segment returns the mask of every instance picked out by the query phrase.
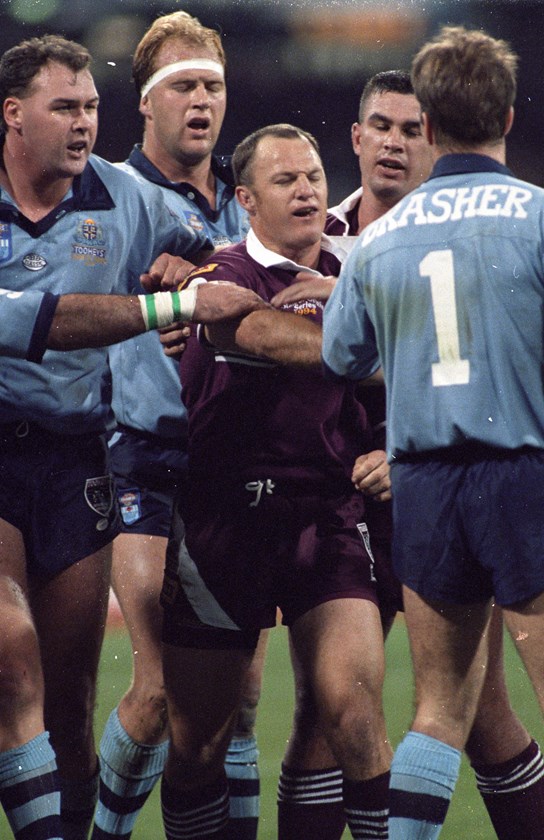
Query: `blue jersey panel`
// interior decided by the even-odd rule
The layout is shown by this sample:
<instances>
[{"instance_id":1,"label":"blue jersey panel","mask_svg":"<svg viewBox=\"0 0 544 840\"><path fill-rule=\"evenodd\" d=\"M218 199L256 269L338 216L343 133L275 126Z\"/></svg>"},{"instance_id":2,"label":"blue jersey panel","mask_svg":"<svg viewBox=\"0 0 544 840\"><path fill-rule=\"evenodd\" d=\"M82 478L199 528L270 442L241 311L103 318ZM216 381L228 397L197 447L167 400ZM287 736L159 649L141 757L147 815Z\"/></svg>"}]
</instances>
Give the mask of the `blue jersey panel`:
<instances>
[{"instance_id":1,"label":"blue jersey panel","mask_svg":"<svg viewBox=\"0 0 544 840\"><path fill-rule=\"evenodd\" d=\"M0 331L0 354L20 358L26 358L30 357L39 362L45 350L45 341L36 342L33 350L33 338L37 324L42 321L41 333L43 338L47 334L54 314L57 298L39 291L11 292L5 289L0 289L0 319L2 325Z\"/></svg>"},{"instance_id":2,"label":"blue jersey panel","mask_svg":"<svg viewBox=\"0 0 544 840\"><path fill-rule=\"evenodd\" d=\"M2 239L10 241L0 253L1 286L14 291L34 290L57 293L129 293L137 288L139 275L164 251L190 256L204 244L205 238L186 226L167 208L160 191L93 155L82 175L74 180L73 188L62 203L46 218L35 225L21 216L6 191L0 193L0 218L3 223ZM0 371L0 422L28 420L55 431L76 434L105 430L110 420L110 372L105 348L64 352L46 351L41 365L32 365L22 360L5 360Z\"/></svg>"},{"instance_id":3,"label":"blue jersey panel","mask_svg":"<svg viewBox=\"0 0 544 840\"><path fill-rule=\"evenodd\" d=\"M177 361L165 356L157 332L151 332L117 345L110 350L110 362L113 378L113 408L118 422L128 427L177 440L185 447L187 431L186 411L182 403ZM237 242L245 238L249 221L226 183L216 176L217 197L217 213L205 207L196 190L179 190L176 185L166 181L136 148L127 163L117 165L142 180L152 178L153 182L146 181L149 188L160 193L171 210L197 235L204 236L216 246Z\"/></svg>"},{"instance_id":4,"label":"blue jersey panel","mask_svg":"<svg viewBox=\"0 0 544 840\"><path fill-rule=\"evenodd\" d=\"M449 174L447 163L435 170L434 176L363 232L342 271L341 278L325 310L323 358L326 365L337 374L357 379L367 376L382 360L388 392L388 446L391 457L476 441L499 448L544 447L544 401L542 371L544 356L544 191L512 177L509 171L487 158L474 155L481 171L459 172L459 158L452 156Z\"/></svg>"}]
</instances>

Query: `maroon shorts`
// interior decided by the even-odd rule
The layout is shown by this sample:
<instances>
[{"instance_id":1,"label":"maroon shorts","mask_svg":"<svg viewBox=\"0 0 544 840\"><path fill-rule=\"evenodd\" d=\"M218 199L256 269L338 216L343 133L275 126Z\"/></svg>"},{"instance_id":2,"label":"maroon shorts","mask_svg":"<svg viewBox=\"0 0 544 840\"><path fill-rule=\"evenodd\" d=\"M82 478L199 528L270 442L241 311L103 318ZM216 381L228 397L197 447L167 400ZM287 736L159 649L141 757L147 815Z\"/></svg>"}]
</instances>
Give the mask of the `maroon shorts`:
<instances>
[{"instance_id":1,"label":"maroon shorts","mask_svg":"<svg viewBox=\"0 0 544 840\"><path fill-rule=\"evenodd\" d=\"M353 492L332 497L293 494L292 489L264 479L244 485L217 488L192 486L187 505L183 511L184 528L179 512L175 516L167 557L165 579L161 601L165 610L163 638L166 643L197 647L254 647L261 628L275 625L277 607L281 610L284 624L289 625L313 607L333 599L360 598L378 603L377 584L362 494Z\"/></svg>"}]
</instances>

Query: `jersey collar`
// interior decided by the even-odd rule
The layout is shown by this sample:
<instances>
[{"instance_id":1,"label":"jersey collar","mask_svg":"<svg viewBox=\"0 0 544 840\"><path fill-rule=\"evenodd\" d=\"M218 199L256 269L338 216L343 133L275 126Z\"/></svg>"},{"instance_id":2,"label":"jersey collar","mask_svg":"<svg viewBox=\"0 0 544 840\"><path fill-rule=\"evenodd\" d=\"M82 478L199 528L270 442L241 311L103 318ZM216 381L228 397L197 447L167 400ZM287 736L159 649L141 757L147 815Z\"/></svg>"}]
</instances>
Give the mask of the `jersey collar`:
<instances>
[{"instance_id":1,"label":"jersey collar","mask_svg":"<svg viewBox=\"0 0 544 840\"><path fill-rule=\"evenodd\" d=\"M143 175L146 180L173 191L193 201L209 221L217 222L224 207L234 196L234 185L230 156L220 156L212 155L211 162L211 170L215 177L222 183L221 188L217 190L217 209L213 210L204 195L191 184L187 182L173 182L167 179L153 163L143 153L141 144L136 144L133 148L129 157L126 162Z\"/></svg>"},{"instance_id":2,"label":"jersey collar","mask_svg":"<svg viewBox=\"0 0 544 840\"><path fill-rule=\"evenodd\" d=\"M441 157L436 161L431 174L428 180L438 177L457 174L465 174L481 172L493 172L512 176L513 174L506 166L485 155L477 154L449 154Z\"/></svg>"},{"instance_id":3,"label":"jersey collar","mask_svg":"<svg viewBox=\"0 0 544 840\"><path fill-rule=\"evenodd\" d=\"M297 273L301 271L321 277L322 273L316 269L309 268L298 264L291 260L266 248L261 242L250 227L246 239L246 246L247 252L253 260L266 268L278 268L288 271Z\"/></svg>"},{"instance_id":4,"label":"jersey collar","mask_svg":"<svg viewBox=\"0 0 544 840\"><path fill-rule=\"evenodd\" d=\"M109 210L116 206L105 185L93 167L91 156L82 174L77 176L73 179L72 186L62 201L46 216L38 222L34 223L22 215L7 192L0 190L0 220L14 223L34 237L41 236L66 214L70 212L82 210Z\"/></svg>"}]
</instances>

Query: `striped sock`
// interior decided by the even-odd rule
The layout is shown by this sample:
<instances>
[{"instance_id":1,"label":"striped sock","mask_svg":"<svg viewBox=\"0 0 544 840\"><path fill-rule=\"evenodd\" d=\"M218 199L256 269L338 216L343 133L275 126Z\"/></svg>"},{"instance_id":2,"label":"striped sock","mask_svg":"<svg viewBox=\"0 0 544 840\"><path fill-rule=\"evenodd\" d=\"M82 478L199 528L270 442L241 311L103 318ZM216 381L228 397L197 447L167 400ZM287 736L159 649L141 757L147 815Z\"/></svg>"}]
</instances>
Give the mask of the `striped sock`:
<instances>
[{"instance_id":1,"label":"striped sock","mask_svg":"<svg viewBox=\"0 0 544 840\"><path fill-rule=\"evenodd\" d=\"M131 835L135 822L140 811L162 773L168 752L168 741L153 746L139 744L130 737L119 721L117 709L113 710L107 722L100 745L100 785L99 798L91 840L128 840Z\"/></svg>"},{"instance_id":2,"label":"striped sock","mask_svg":"<svg viewBox=\"0 0 544 840\"><path fill-rule=\"evenodd\" d=\"M180 792L170 786L164 776L161 785L161 804L166 840L223 840L229 814L229 802L228 785L226 775L222 775L218 780L211 784L203 786L190 792Z\"/></svg>"},{"instance_id":3,"label":"striped sock","mask_svg":"<svg viewBox=\"0 0 544 840\"><path fill-rule=\"evenodd\" d=\"M344 778L344 806L346 817L352 836L356 840L388 840L388 807L390 774L387 772L376 777L363 781L355 781Z\"/></svg>"},{"instance_id":4,"label":"striped sock","mask_svg":"<svg viewBox=\"0 0 544 840\"><path fill-rule=\"evenodd\" d=\"M544 759L537 743L533 740L530 745L516 757L506 762L495 765L472 765L476 775L477 785L499 840L538 840L542 837L544 824Z\"/></svg>"},{"instance_id":5,"label":"striped sock","mask_svg":"<svg viewBox=\"0 0 544 840\"><path fill-rule=\"evenodd\" d=\"M62 835L65 840L87 840L98 796L99 782L99 771L89 780L70 780L60 776L59 780L61 793L61 807Z\"/></svg>"},{"instance_id":6,"label":"striped sock","mask_svg":"<svg viewBox=\"0 0 544 840\"><path fill-rule=\"evenodd\" d=\"M433 840L439 836L448 809L459 772L461 753L445 743L424 734L410 731L395 751L391 769L390 798L389 840Z\"/></svg>"},{"instance_id":7,"label":"striped sock","mask_svg":"<svg viewBox=\"0 0 544 840\"><path fill-rule=\"evenodd\" d=\"M4 810L16 840L27 838L34 840L60 840L62 833L60 817L60 793L54 752L49 741L49 734L44 732L25 744L0 753L0 802Z\"/></svg>"},{"instance_id":8,"label":"striped sock","mask_svg":"<svg viewBox=\"0 0 544 840\"><path fill-rule=\"evenodd\" d=\"M322 840L340 840L345 826L342 771L337 767L318 770L298 770L282 764L278 788L278 840L314 840L318 837Z\"/></svg>"},{"instance_id":9,"label":"striped sock","mask_svg":"<svg viewBox=\"0 0 544 840\"><path fill-rule=\"evenodd\" d=\"M230 814L228 831L225 836L225 840L256 840L258 826L260 783L257 763L258 757L258 751L255 737L248 738L233 738L230 742L225 762L225 769L228 780L230 796Z\"/></svg>"}]
</instances>

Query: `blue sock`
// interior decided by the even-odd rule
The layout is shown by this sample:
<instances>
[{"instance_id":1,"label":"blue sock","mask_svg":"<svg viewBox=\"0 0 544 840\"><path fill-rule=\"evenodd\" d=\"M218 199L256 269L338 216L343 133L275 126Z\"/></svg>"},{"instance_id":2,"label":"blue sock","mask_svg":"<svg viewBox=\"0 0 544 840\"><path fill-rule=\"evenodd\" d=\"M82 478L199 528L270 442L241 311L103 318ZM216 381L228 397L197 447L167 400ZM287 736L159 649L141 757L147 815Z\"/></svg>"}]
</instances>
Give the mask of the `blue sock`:
<instances>
[{"instance_id":1,"label":"blue sock","mask_svg":"<svg viewBox=\"0 0 544 840\"><path fill-rule=\"evenodd\" d=\"M258 756L258 751L255 737L243 738L234 738L230 742L225 762L225 769L228 780L230 796L229 825L224 840L256 840L259 814L259 805L260 783L257 764Z\"/></svg>"},{"instance_id":2,"label":"blue sock","mask_svg":"<svg viewBox=\"0 0 544 840\"><path fill-rule=\"evenodd\" d=\"M460 768L461 752L445 743L424 734L410 731L398 746L393 759L391 770L390 795L389 840L435 840L439 835L446 816Z\"/></svg>"},{"instance_id":3,"label":"blue sock","mask_svg":"<svg viewBox=\"0 0 544 840\"><path fill-rule=\"evenodd\" d=\"M23 745L0 753L0 802L5 812L15 838L26 838L30 837L34 840L60 840L62 833L60 817L60 794L55 755L49 741L48 733L44 732Z\"/></svg>"},{"instance_id":4,"label":"blue sock","mask_svg":"<svg viewBox=\"0 0 544 840\"><path fill-rule=\"evenodd\" d=\"M113 710L107 722L100 745L100 787L99 798L91 840L127 840L131 835L137 816L162 773L168 752L168 741L155 745L143 745L136 742L130 737L119 721L117 709Z\"/></svg>"},{"instance_id":5,"label":"blue sock","mask_svg":"<svg viewBox=\"0 0 544 840\"><path fill-rule=\"evenodd\" d=\"M62 833L64 840L87 840L98 796L99 780L99 771L91 779L82 781L67 779L61 776L59 778L61 793L61 807Z\"/></svg>"}]
</instances>

